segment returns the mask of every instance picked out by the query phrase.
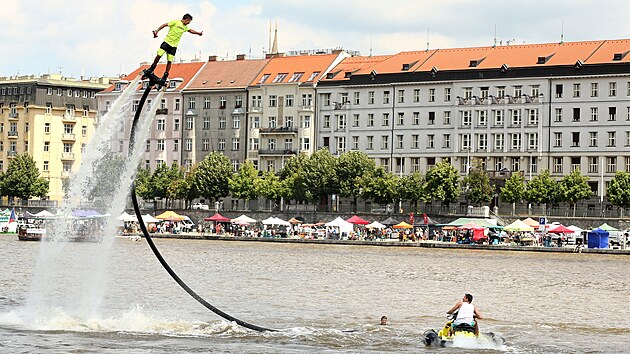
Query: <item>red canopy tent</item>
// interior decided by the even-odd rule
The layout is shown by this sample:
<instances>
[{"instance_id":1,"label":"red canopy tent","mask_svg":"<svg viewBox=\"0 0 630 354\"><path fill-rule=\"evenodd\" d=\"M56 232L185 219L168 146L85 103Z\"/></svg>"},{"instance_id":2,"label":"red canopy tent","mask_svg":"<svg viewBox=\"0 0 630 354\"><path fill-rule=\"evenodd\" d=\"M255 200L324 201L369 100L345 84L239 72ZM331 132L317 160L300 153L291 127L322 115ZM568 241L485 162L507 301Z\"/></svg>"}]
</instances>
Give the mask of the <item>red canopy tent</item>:
<instances>
[{"instance_id":1,"label":"red canopy tent","mask_svg":"<svg viewBox=\"0 0 630 354\"><path fill-rule=\"evenodd\" d=\"M346 222L359 225L365 225L369 224L369 221L367 221L355 215L353 215L353 216L346 220Z\"/></svg>"},{"instance_id":2,"label":"red canopy tent","mask_svg":"<svg viewBox=\"0 0 630 354\"><path fill-rule=\"evenodd\" d=\"M456 229L461 230L472 230L473 232L473 240L476 241L486 238L487 238L484 233L485 228L480 226L473 222L468 223L456 228Z\"/></svg>"},{"instance_id":3,"label":"red canopy tent","mask_svg":"<svg viewBox=\"0 0 630 354\"><path fill-rule=\"evenodd\" d=\"M548 230L549 233L560 233L564 234L573 233L575 232L573 230L568 228L561 224L556 227Z\"/></svg>"},{"instance_id":4,"label":"red canopy tent","mask_svg":"<svg viewBox=\"0 0 630 354\"><path fill-rule=\"evenodd\" d=\"M230 222L231 220L232 219L223 216L218 213L216 213L216 214L210 217L206 218L204 218L205 221L222 222Z\"/></svg>"}]
</instances>

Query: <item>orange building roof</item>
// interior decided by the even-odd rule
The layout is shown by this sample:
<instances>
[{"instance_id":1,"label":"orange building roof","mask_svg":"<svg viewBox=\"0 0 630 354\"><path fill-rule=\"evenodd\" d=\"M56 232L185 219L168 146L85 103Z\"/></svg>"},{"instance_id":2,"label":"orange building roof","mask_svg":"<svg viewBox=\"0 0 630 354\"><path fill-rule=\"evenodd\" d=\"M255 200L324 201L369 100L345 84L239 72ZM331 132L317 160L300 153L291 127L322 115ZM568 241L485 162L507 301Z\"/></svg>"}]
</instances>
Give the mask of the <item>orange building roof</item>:
<instances>
[{"instance_id":1,"label":"orange building roof","mask_svg":"<svg viewBox=\"0 0 630 354\"><path fill-rule=\"evenodd\" d=\"M375 65L391 57L391 55L385 55L381 56L354 56L345 58L328 73L326 77L322 79L324 81L349 79L347 75L358 74L369 73Z\"/></svg>"},{"instance_id":2,"label":"orange building roof","mask_svg":"<svg viewBox=\"0 0 630 354\"><path fill-rule=\"evenodd\" d=\"M246 88L269 62L269 59L259 59L255 60L241 60L219 61L210 61L205 64L194 79L188 85L187 90L212 89Z\"/></svg>"},{"instance_id":3,"label":"orange building roof","mask_svg":"<svg viewBox=\"0 0 630 354\"><path fill-rule=\"evenodd\" d=\"M173 63L169 73L169 79L182 78L184 82L178 87L185 87L204 64L204 62L193 62L189 63ZM122 80L132 81L136 76L140 75L141 71L148 68L149 64L146 64L141 66L128 75L122 78ZM166 64L158 64L154 71L159 77L163 73L166 67ZM115 86L113 85L102 92L112 92ZM139 84L138 91L141 87Z\"/></svg>"},{"instance_id":4,"label":"orange building roof","mask_svg":"<svg viewBox=\"0 0 630 354\"><path fill-rule=\"evenodd\" d=\"M419 65L415 67L415 71L430 71L435 67L439 70L459 70L471 68L472 62L476 62L475 66L478 66L486 59L493 48L491 47L476 47L472 48L441 49L428 52L429 57Z\"/></svg>"},{"instance_id":5,"label":"orange building roof","mask_svg":"<svg viewBox=\"0 0 630 354\"><path fill-rule=\"evenodd\" d=\"M601 46L584 62L590 64L615 63L626 63L630 62L630 55L628 55L630 51L630 39L625 39L621 40L606 40L601 42ZM619 60L616 60L615 55L619 55Z\"/></svg>"},{"instance_id":6,"label":"orange building roof","mask_svg":"<svg viewBox=\"0 0 630 354\"><path fill-rule=\"evenodd\" d=\"M413 71L428 59L434 51L405 51L391 56L391 57L373 66L370 71L373 70L380 74L387 73L396 73L400 72Z\"/></svg>"},{"instance_id":7,"label":"orange building roof","mask_svg":"<svg viewBox=\"0 0 630 354\"><path fill-rule=\"evenodd\" d=\"M338 56L338 54L323 54L321 55L306 55L296 56L274 57L270 59L268 63L250 84L252 85L278 83L298 82L302 83L307 82L316 82L321 78L324 73Z\"/></svg>"}]
</instances>

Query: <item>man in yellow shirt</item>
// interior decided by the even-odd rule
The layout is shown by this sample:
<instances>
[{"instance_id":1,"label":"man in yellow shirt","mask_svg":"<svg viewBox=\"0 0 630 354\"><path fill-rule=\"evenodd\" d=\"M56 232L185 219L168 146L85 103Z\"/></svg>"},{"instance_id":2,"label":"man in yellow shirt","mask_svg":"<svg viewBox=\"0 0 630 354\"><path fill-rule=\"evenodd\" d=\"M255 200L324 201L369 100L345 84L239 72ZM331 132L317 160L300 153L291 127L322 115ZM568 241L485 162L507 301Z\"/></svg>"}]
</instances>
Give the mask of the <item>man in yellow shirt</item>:
<instances>
[{"instance_id":1,"label":"man in yellow shirt","mask_svg":"<svg viewBox=\"0 0 630 354\"><path fill-rule=\"evenodd\" d=\"M153 31L154 38L157 38L159 31L167 26L169 27L169 31L159 49L153 63L149 68L145 70L144 77L150 77L153 73L153 72L161 58L166 52L167 56L167 63L164 75L161 81L164 83L168 76L174 56L183 33L187 32L201 36L203 31L199 32L188 28L188 24L192 21L192 16L189 14L185 14L181 20L175 20L162 24L158 29Z\"/></svg>"}]
</instances>

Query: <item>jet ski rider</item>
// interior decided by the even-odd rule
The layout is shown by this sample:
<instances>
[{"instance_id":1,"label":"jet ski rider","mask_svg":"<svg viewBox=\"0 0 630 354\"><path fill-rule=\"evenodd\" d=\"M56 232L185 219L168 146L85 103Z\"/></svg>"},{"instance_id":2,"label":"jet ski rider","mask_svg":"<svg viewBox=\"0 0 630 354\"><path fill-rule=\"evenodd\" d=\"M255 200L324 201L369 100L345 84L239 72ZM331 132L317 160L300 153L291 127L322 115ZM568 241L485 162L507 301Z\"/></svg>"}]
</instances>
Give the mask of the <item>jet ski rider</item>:
<instances>
[{"instance_id":1,"label":"jet ski rider","mask_svg":"<svg viewBox=\"0 0 630 354\"><path fill-rule=\"evenodd\" d=\"M477 320L483 318L479 312L476 306L472 304L473 298L472 294L465 294L462 300L453 306L447 313L452 314L457 310L457 314L452 326L456 327L461 324L468 324L474 327L475 335L479 335L479 329L478 325Z\"/></svg>"}]
</instances>

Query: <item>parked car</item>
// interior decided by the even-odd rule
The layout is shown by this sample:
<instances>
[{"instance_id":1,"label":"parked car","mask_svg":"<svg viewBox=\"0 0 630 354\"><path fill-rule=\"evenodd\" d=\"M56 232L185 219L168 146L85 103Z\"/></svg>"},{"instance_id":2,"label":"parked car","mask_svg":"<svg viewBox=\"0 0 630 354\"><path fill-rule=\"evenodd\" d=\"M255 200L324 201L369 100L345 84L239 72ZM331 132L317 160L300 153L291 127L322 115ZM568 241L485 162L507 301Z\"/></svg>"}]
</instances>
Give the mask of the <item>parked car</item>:
<instances>
[{"instance_id":1,"label":"parked car","mask_svg":"<svg viewBox=\"0 0 630 354\"><path fill-rule=\"evenodd\" d=\"M193 203L191 207L191 209L204 210L209 210L209 206L207 204L197 203Z\"/></svg>"}]
</instances>

